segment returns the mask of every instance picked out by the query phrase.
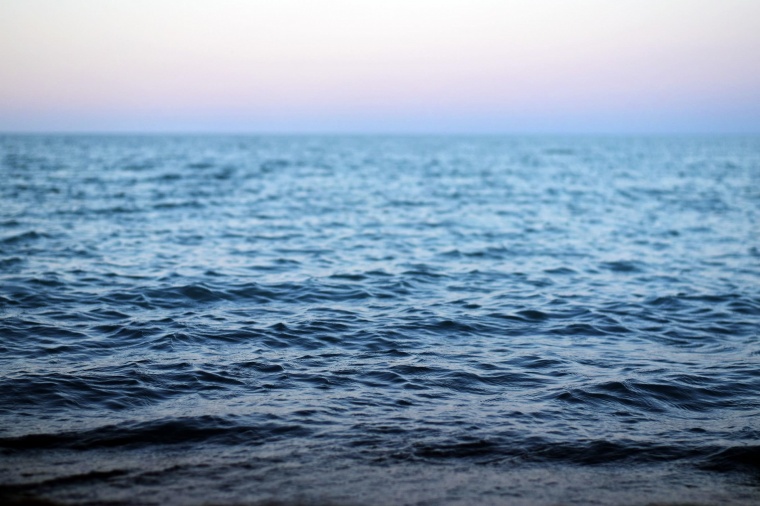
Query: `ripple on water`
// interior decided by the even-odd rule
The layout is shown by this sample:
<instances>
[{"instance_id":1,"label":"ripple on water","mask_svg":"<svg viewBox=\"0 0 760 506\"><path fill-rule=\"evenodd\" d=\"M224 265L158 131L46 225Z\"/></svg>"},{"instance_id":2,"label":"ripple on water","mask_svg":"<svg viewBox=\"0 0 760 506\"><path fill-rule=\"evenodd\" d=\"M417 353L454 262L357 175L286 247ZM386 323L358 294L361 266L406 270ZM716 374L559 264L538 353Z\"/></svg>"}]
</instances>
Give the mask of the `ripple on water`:
<instances>
[{"instance_id":1,"label":"ripple on water","mask_svg":"<svg viewBox=\"0 0 760 506\"><path fill-rule=\"evenodd\" d=\"M223 480L197 496L212 503L227 486L234 501L270 499L246 491L252 482L292 488L298 472L285 476L282 469L307 469L326 477L330 461L368 489L373 470L434 473L497 472L502 476L554 465L584 473L586 468L658 469L663 483L648 482L654 502L707 476L758 476L760 271L757 267L756 220L758 149L756 140L602 139L147 137L46 137L0 136L0 404L0 453L14 465L0 469L0 480L8 484L44 483L54 493L94 491L88 500L107 500L121 486L144 498L164 486L169 502L181 502L189 487L211 475ZM189 455L204 461L154 469L150 455ZM465 499L505 498L473 477ZM759 496L755 488L730 496L739 503ZM617 480L609 489L632 493L637 485ZM586 503L605 487L592 485ZM537 488L522 498L539 502Z\"/></svg>"}]
</instances>

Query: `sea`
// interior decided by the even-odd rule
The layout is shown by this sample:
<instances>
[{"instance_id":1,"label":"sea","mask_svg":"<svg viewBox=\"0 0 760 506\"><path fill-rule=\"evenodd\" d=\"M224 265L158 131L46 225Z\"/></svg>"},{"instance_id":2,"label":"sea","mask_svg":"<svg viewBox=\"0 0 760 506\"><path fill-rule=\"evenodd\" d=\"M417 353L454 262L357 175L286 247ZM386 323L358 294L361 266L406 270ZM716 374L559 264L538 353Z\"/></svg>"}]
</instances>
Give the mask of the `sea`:
<instances>
[{"instance_id":1,"label":"sea","mask_svg":"<svg viewBox=\"0 0 760 506\"><path fill-rule=\"evenodd\" d=\"M4 135L0 137L0 500L8 504L147 505L569 505L760 504L760 141L759 137L88 135Z\"/></svg>"}]
</instances>

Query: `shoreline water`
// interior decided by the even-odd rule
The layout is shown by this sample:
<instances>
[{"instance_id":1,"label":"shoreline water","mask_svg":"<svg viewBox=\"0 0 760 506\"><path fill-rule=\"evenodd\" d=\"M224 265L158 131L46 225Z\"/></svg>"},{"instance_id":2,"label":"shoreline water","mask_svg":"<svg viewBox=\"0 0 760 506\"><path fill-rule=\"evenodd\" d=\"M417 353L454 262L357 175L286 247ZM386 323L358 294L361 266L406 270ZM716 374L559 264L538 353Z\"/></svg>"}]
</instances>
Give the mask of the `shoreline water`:
<instances>
[{"instance_id":1,"label":"shoreline water","mask_svg":"<svg viewBox=\"0 0 760 506\"><path fill-rule=\"evenodd\" d=\"M9 501L14 498L78 505L155 505L179 506L291 504L319 504L339 506L372 506L390 504L426 505L463 505L468 504L528 506L599 504L604 505L639 506L688 504L701 505L755 505L760 498L760 476L756 460L749 460L741 467L733 466L722 471L696 469L688 462L635 463L628 462L585 464L531 462L524 458L416 457L359 450L357 455L346 454L350 449L338 450L285 442L263 447L156 447L149 449L114 448L105 450L43 452L5 460L7 469L0 478L0 496ZM25 470L9 477L7 467Z\"/></svg>"},{"instance_id":2,"label":"shoreline water","mask_svg":"<svg viewBox=\"0 0 760 506\"><path fill-rule=\"evenodd\" d=\"M335 470L306 478L282 478L276 484L267 473L268 483L254 473L248 477L255 485L206 494L202 492L203 483L215 481L198 478L198 484L185 492L172 488L151 492L131 490L126 483L118 484L118 473L77 476L27 488L23 486L2 488L3 504L120 505L124 506L161 504L172 505L297 505L370 506L392 504L425 505L430 504L451 505L478 504L491 505L536 506L590 504L630 506L679 505L755 505L760 498L757 483L747 476L718 476L702 473L687 473L671 467L656 469L633 466L604 466L600 469L557 468L532 467L508 470L482 469L415 469L405 465L394 468L378 468L369 473L352 469ZM104 488L104 483L113 479L114 483Z\"/></svg>"}]
</instances>

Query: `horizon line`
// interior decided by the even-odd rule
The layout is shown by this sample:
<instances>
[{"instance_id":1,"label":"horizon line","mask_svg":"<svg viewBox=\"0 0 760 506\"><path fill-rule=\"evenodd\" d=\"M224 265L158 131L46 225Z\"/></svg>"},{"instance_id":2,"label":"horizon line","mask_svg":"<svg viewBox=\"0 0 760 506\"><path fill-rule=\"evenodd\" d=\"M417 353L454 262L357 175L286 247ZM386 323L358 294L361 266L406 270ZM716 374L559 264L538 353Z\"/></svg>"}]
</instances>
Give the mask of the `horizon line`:
<instances>
[{"instance_id":1,"label":"horizon line","mask_svg":"<svg viewBox=\"0 0 760 506\"><path fill-rule=\"evenodd\" d=\"M760 131L642 131L638 132L604 131L575 132L571 131L540 132L532 131L456 131L450 132L432 131L284 131L239 130L189 130L19 130L0 130L0 136L43 136L48 135L65 136L230 136L293 137L368 137L372 136L387 137L756 137L760 136Z\"/></svg>"}]
</instances>

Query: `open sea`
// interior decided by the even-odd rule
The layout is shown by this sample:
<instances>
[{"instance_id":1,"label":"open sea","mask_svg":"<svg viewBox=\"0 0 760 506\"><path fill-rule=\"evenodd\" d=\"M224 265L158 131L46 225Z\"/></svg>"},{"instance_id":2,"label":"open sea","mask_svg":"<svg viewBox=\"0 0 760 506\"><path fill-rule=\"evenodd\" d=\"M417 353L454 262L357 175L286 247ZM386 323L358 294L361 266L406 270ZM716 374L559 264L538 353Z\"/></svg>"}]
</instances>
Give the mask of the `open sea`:
<instances>
[{"instance_id":1,"label":"open sea","mask_svg":"<svg viewBox=\"0 0 760 506\"><path fill-rule=\"evenodd\" d=\"M609 138L575 137L21 136L0 136L0 501L13 504L237 505L244 504L415 505L760 504L760 137Z\"/></svg>"}]
</instances>

